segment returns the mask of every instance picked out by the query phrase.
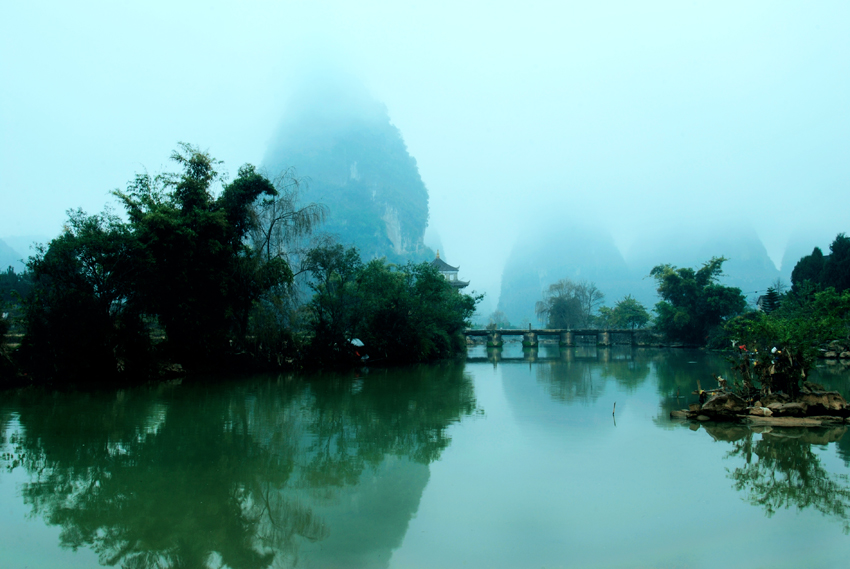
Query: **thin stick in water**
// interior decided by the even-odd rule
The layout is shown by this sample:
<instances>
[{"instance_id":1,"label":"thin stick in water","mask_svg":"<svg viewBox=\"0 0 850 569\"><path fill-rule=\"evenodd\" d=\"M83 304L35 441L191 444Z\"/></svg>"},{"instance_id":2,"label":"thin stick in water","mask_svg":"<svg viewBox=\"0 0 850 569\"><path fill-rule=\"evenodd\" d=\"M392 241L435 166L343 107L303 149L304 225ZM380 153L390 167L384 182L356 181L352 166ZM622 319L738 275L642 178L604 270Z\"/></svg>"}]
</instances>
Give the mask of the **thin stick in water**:
<instances>
[{"instance_id":1,"label":"thin stick in water","mask_svg":"<svg viewBox=\"0 0 850 569\"><path fill-rule=\"evenodd\" d=\"M612 410L612 415L615 415L616 409L616 402L614 402L613 411Z\"/></svg>"}]
</instances>

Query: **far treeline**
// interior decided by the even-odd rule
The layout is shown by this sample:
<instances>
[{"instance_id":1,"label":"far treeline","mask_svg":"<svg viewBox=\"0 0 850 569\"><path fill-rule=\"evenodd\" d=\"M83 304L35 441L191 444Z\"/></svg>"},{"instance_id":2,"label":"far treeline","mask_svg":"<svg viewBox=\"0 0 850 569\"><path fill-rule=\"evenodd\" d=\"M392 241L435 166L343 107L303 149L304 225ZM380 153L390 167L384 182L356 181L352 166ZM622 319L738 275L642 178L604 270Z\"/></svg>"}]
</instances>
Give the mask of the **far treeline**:
<instances>
[{"instance_id":1,"label":"far treeline","mask_svg":"<svg viewBox=\"0 0 850 569\"><path fill-rule=\"evenodd\" d=\"M183 144L172 156L181 171L153 176L141 173L122 191L113 192L126 213L126 221L108 211L94 215L72 210L62 234L38 250L20 276L10 269L0 275L0 338L15 340L0 344L0 378L4 382L51 382L55 384L103 385L188 371L272 369L353 365L367 358L370 363L413 363L449 357L465 349L464 331L480 297L459 293L429 263L396 265L381 259L364 262L357 251L316 235L328 212L321 204L302 204L298 179L288 171L273 182L247 164L229 182L216 170L220 163L195 147ZM679 268L665 263L651 269L660 299L651 313L631 295L604 307L604 294L595 284L564 279L550 286L535 307L538 318L547 328L654 328L671 342L712 348L758 350L785 349L804 371L825 348L850 353L850 239L839 233L826 256L818 247L795 266L789 291L778 282L761 297L757 309L749 308L740 289L719 284L725 257L712 258L700 268ZM511 327L502 313L491 315L490 327Z\"/></svg>"},{"instance_id":2,"label":"far treeline","mask_svg":"<svg viewBox=\"0 0 850 569\"><path fill-rule=\"evenodd\" d=\"M593 283L563 279L549 286L534 308L542 325L552 329L606 328L611 329L637 329L649 327L663 334L667 341L686 345L722 349L749 344L753 347L797 346L803 360L810 362L831 343L833 349L849 351L848 332L850 328L850 238L840 233L830 246L830 254L825 256L819 248L798 262L792 273L792 287L787 291L780 281L768 288L755 308L749 308L741 289L720 284L725 257L714 257L699 268L680 268L667 264L657 265L649 274L655 279L660 300L654 307L654 316L639 302L629 295L609 307L603 306L604 293ZM489 328L509 328L513 326L498 310L490 316Z\"/></svg>"},{"instance_id":3,"label":"far treeline","mask_svg":"<svg viewBox=\"0 0 850 569\"><path fill-rule=\"evenodd\" d=\"M72 210L62 233L29 259L26 273L17 276L11 268L0 276L1 313L0 338L17 337L19 345L12 350L5 341L0 348L0 378L7 383L38 382L60 385L109 385L188 371L271 369L349 365L365 360L389 364L425 361L452 356L465 348L464 330L479 298L460 293L429 263L393 265L382 260L362 261L357 250L314 235L328 211L321 204L301 204L299 182L289 171L273 182L246 164L230 182L218 172L219 162L197 148L183 143L171 156L181 171L153 176L140 173L125 191L114 192L126 214L126 221L107 211L94 215Z\"/></svg>"}]
</instances>

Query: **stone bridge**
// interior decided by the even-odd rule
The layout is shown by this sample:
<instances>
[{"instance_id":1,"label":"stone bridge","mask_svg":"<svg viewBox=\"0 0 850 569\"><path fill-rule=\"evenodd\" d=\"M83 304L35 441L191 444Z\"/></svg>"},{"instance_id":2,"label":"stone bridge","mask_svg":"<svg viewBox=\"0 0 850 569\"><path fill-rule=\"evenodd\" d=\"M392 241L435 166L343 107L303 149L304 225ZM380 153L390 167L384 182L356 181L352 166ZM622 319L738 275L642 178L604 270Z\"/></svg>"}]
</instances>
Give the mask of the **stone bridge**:
<instances>
[{"instance_id":1,"label":"stone bridge","mask_svg":"<svg viewBox=\"0 0 850 569\"><path fill-rule=\"evenodd\" d=\"M463 333L468 337L486 337L486 343L488 347L502 347L504 336L522 336L522 346L527 347L537 347L541 336L553 336L558 338L559 347L571 347L576 345L576 339L580 337L593 337L592 343L601 346L610 346L616 343L627 343L631 345L656 344L661 340L658 334L648 330L618 329L533 329L529 326L528 330L518 329L468 329ZM614 342L615 337L623 338L624 336L628 338L628 342Z\"/></svg>"}]
</instances>

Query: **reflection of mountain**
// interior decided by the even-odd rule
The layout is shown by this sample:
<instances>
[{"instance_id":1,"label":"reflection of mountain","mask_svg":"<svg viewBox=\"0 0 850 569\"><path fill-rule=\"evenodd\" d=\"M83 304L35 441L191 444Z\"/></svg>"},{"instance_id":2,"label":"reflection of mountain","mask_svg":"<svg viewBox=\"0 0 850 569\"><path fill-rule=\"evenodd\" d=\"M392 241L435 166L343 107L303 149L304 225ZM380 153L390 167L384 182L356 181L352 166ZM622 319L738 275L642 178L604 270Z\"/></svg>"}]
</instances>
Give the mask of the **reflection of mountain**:
<instances>
[{"instance_id":1,"label":"reflection of mountain","mask_svg":"<svg viewBox=\"0 0 850 569\"><path fill-rule=\"evenodd\" d=\"M9 403L21 426L8 467L20 462L32 478L21 493L36 515L61 528L62 547L91 547L105 564L136 568L209 565L242 568L284 567L298 563L310 566L385 566L393 550L401 541L429 477L428 465L450 443L444 432L449 424L476 409L471 384L459 364L379 373L357 380L326 376L307 383L285 378L265 378L233 385L191 385L129 390L114 394L49 396L28 392Z\"/></svg>"},{"instance_id":2,"label":"reflection of mountain","mask_svg":"<svg viewBox=\"0 0 850 569\"><path fill-rule=\"evenodd\" d=\"M828 428L776 428L757 435L747 428L739 425L705 425L706 431L717 440L731 442L732 448L726 457L742 459L744 464L731 470L729 475L734 481L734 488L744 494L744 499L753 505L763 508L768 516L772 516L777 510L793 508L801 509L813 508L826 515L837 519L843 524L846 533L850 533L850 487L846 477L830 474L822 465L812 446L833 443L847 437L847 426Z\"/></svg>"},{"instance_id":3,"label":"reflection of mountain","mask_svg":"<svg viewBox=\"0 0 850 569\"><path fill-rule=\"evenodd\" d=\"M628 347L600 349L593 346L564 349L547 354L545 358L537 360L531 373L526 365L503 358L499 364L505 396L515 416L522 422L540 426L589 424L610 420L610 414L600 413L592 405L607 394L610 380L630 391L634 390L649 377L650 371L649 359L643 354Z\"/></svg>"},{"instance_id":4,"label":"reflection of mountain","mask_svg":"<svg viewBox=\"0 0 850 569\"><path fill-rule=\"evenodd\" d=\"M428 222L428 192L420 176L415 159L410 155L398 129L390 123L386 108L367 94L362 86L337 79L305 86L291 101L284 120L264 159L264 166L272 177L288 168L295 168L298 176L310 182L310 198L329 207L329 217L322 230L337 235L344 244L357 246L365 259L385 257L392 262L407 260L420 261L433 259L433 253L423 245L423 235Z\"/></svg>"},{"instance_id":5,"label":"reflection of mountain","mask_svg":"<svg viewBox=\"0 0 850 569\"><path fill-rule=\"evenodd\" d=\"M368 469L363 472L358 484L346 487L334 493L332 497L313 502L312 511L331 531L325 539L302 543L300 550L300 558L309 560L309 567L342 567L354 569L386 567L394 550L401 544L406 533L410 519L416 514L420 499L429 479L429 469L427 465L404 458L387 457L377 467Z\"/></svg>"}]
</instances>

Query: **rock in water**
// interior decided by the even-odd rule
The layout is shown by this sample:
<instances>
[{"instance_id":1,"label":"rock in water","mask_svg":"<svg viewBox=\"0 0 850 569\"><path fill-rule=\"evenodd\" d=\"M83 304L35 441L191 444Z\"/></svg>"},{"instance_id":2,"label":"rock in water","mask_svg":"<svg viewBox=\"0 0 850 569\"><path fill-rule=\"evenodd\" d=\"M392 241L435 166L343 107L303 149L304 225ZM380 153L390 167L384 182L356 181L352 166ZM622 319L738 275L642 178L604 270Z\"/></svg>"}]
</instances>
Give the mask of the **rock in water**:
<instances>
[{"instance_id":1,"label":"rock in water","mask_svg":"<svg viewBox=\"0 0 850 569\"><path fill-rule=\"evenodd\" d=\"M746 413L747 405L743 399L733 393L720 393L715 395L704 404L701 409L701 413L712 417L723 418Z\"/></svg>"}]
</instances>

